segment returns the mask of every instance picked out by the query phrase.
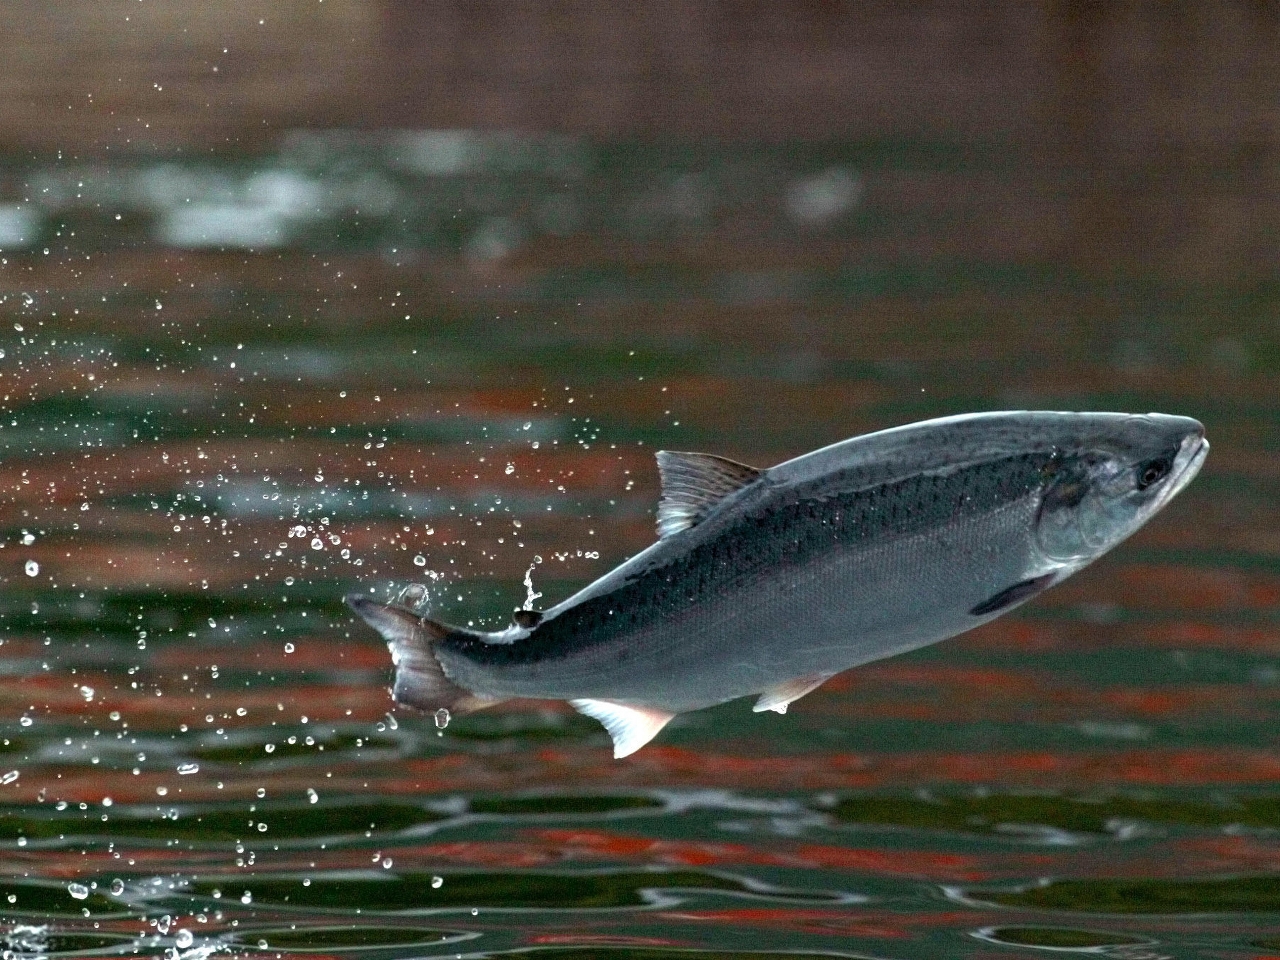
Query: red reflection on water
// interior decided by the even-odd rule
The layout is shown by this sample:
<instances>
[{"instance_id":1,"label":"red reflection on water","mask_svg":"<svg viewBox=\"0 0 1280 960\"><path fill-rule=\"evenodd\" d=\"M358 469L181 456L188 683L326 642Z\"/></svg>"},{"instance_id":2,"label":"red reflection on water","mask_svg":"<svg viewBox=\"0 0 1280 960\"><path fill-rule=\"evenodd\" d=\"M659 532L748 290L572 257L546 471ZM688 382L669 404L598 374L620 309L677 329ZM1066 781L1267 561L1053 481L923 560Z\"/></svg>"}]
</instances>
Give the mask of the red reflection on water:
<instances>
[{"instance_id":1,"label":"red reflection on water","mask_svg":"<svg viewBox=\"0 0 1280 960\"><path fill-rule=\"evenodd\" d=\"M560 830L528 831L529 836L554 844L571 857L641 858L648 862L677 866L761 865L794 868L823 868L862 871L901 876L924 876L947 880L980 881L989 879L990 875L973 856L923 851L891 851L816 845L802 845L783 850L733 843L673 841L621 835L600 831Z\"/></svg>"}]
</instances>

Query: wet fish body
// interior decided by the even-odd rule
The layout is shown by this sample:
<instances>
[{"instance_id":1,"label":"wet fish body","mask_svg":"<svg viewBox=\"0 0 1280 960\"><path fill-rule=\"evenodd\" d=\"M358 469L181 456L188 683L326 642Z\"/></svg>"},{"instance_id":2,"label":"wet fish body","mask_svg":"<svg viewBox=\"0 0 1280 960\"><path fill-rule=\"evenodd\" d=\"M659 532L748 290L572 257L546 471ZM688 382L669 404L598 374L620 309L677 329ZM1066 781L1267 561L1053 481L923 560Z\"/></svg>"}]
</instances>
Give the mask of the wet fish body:
<instances>
[{"instance_id":1,"label":"wet fish body","mask_svg":"<svg viewBox=\"0 0 1280 960\"><path fill-rule=\"evenodd\" d=\"M621 756L646 742L674 715L757 694L757 709L779 710L842 670L946 639L999 616L1086 565L1139 528L1196 474L1208 450L1199 422L1161 415L1013 412L945 418L853 438L762 471L706 454L658 453L663 486L657 543L543 614L520 612L510 628L492 634L441 626L408 610L353 594L351 606L386 636L397 664L396 699L424 709L463 711L514 697L564 699L606 724Z\"/></svg>"}]
</instances>

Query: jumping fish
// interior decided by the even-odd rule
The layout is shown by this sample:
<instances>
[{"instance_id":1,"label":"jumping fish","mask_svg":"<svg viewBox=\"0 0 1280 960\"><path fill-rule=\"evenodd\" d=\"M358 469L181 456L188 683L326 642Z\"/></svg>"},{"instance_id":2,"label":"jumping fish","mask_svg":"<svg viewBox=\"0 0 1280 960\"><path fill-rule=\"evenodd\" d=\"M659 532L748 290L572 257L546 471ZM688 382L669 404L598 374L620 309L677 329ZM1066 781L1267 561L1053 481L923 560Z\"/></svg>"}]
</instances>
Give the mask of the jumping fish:
<instances>
[{"instance_id":1,"label":"jumping fish","mask_svg":"<svg viewBox=\"0 0 1280 960\"><path fill-rule=\"evenodd\" d=\"M1196 475L1210 449L1199 421L1161 414L993 412L936 419L851 438L764 470L703 453L663 451L656 455L662 483L657 542L572 596L543 612L519 610L504 631L483 632L444 625L399 605L352 593L346 603L387 639L395 668L394 699L445 719L515 697L563 700L602 723L613 739L615 757L625 757L649 742L677 714L756 694L755 710L785 712L789 705L844 670L955 636L1007 612L1092 562L1139 529Z\"/></svg>"}]
</instances>

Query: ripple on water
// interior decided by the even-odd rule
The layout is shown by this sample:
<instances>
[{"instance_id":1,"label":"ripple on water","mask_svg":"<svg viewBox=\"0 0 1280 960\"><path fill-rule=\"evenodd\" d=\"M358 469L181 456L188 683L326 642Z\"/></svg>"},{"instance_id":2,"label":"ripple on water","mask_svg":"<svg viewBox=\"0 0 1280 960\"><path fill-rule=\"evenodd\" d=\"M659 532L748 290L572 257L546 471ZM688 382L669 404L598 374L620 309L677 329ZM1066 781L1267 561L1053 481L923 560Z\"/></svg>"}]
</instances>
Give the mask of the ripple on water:
<instances>
[{"instance_id":1,"label":"ripple on water","mask_svg":"<svg viewBox=\"0 0 1280 960\"><path fill-rule=\"evenodd\" d=\"M128 946L136 943L136 937L126 934L96 933L82 933L50 930L46 927L25 926L20 924L12 927L0 940L8 951L12 951L15 958L30 956L54 957L106 953L120 953Z\"/></svg>"},{"instance_id":2,"label":"ripple on water","mask_svg":"<svg viewBox=\"0 0 1280 960\"><path fill-rule=\"evenodd\" d=\"M974 936L981 940L1006 945L1064 949L1080 949L1147 944L1150 940L1113 932L1060 927L1004 926L988 928L975 932Z\"/></svg>"},{"instance_id":3,"label":"ripple on water","mask_svg":"<svg viewBox=\"0 0 1280 960\"><path fill-rule=\"evenodd\" d=\"M104 820L98 810L52 814L28 808L0 809L0 840L60 840L73 843L96 837L179 840L196 845L227 842L245 838L257 832L269 832L272 839L297 839L378 832L396 832L441 821L445 816L413 804L289 804L257 803L252 813L244 803L204 807L174 807L162 815L153 808L117 808ZM267 824L267 831L258 831L258 824Z\"/></svg>"},{"instance_id":4,"label":"ripple on water","mask_svg":"<svg viewBox=\"0 0 1280 960\"><path fill-rule=\"evenodd\" d=\"M625 796L545 794L541 795L510 796L492 795L472 798L468 804L471 812L523 817L528 816L601 814L621 811L655 809L663 809L664 803L651 797L635 795Z\"/></svg>"},{"instance_id":5,"label":"ripple on water","mask_svg":"<svg viewBox=\"0 0 1280 960\"><path fill-rule=\"evenodd\" d=\"M267 949L286 953L323 951L330 952L427 946L473 938L477 935L469 932L405 926L352 925L344 925L304 927L285 929L265 929L242 932L237 939L242 943L255 945L262 940L266 941Z\"/></svg>"},{"instance_id":6,"label":"ripple on water","mask_svg":"<svg viewBox=\"0 0 1280 960\"><path fill-rule=\"evenodd\" d=\"M202 878L187 887L196 898L235 900L249 892L255 905L279 908L376 911L394 913L443 908L603 909L679 902L681 893L717 893L796 902L848 902L848 894L778 890L735 876L711 872L650 870L560 874L523 872L456 872L446 874L442 884L437 881L438 874L408 874L397 876L351 878L267 879L248 881L241 877Z\"/></svg>"},{"instance_id":7,"label":"ripple on water","mask_svg":"<svg viewBox=\"0 0 1280 960\"><path fill-rule=\"evenodd\" d=\"M1264 828L1280 828L1280 798L1267 796L1238 797L1226 802L1184 801L1166 798L1144 798L1121 795L1087 796L1068 796L1046 793L942 793L930 795L864 794L841 797L824 810L843 823L971 833L1008 832L1009 827L1034 826L1079 833L1112 834L1127 822L1138 821L1194 827L1223 828L1234 825Z\"/></svg>"},{"instance_id":8,"label":"ripple on water","mask_svg":"<svg viewBox=\"0 0 1280 960\"><path fill-rule=\"evenodd\" d=\"M1089 879L1055 880L1040 886L1009 892L970 892L974 899L1006 906L1104 914L1214 914L1280 912L1280 875L1257 875L1201 880Z\"/></svg>"}]
</instances>

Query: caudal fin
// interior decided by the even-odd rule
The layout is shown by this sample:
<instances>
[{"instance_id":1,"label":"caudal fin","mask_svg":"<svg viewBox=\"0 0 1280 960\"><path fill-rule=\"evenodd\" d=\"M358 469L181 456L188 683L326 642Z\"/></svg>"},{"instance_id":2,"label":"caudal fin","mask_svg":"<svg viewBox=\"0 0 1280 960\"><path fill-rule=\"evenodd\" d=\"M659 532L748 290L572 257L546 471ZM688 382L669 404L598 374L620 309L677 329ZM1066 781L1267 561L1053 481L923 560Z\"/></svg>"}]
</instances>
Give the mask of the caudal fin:
<instances>
[{"instance_id":1,"label":"caudal fin","mask_svg":"<svg viewBox=\"0 0 1280 960\"><path fill-rule=\"evenodd\" d=\"M392 692L395 702L433 713L443 709L455 714L467 713L493 704L499 701L480 696L452 682L446 675L434 651L434 646L450 632L449 628L397 605L380 603L362 594L350 594L345 598L347 605L367 623L379 632L387 642L395 669L395 678Z\"/></svg>"}]
</instances>

